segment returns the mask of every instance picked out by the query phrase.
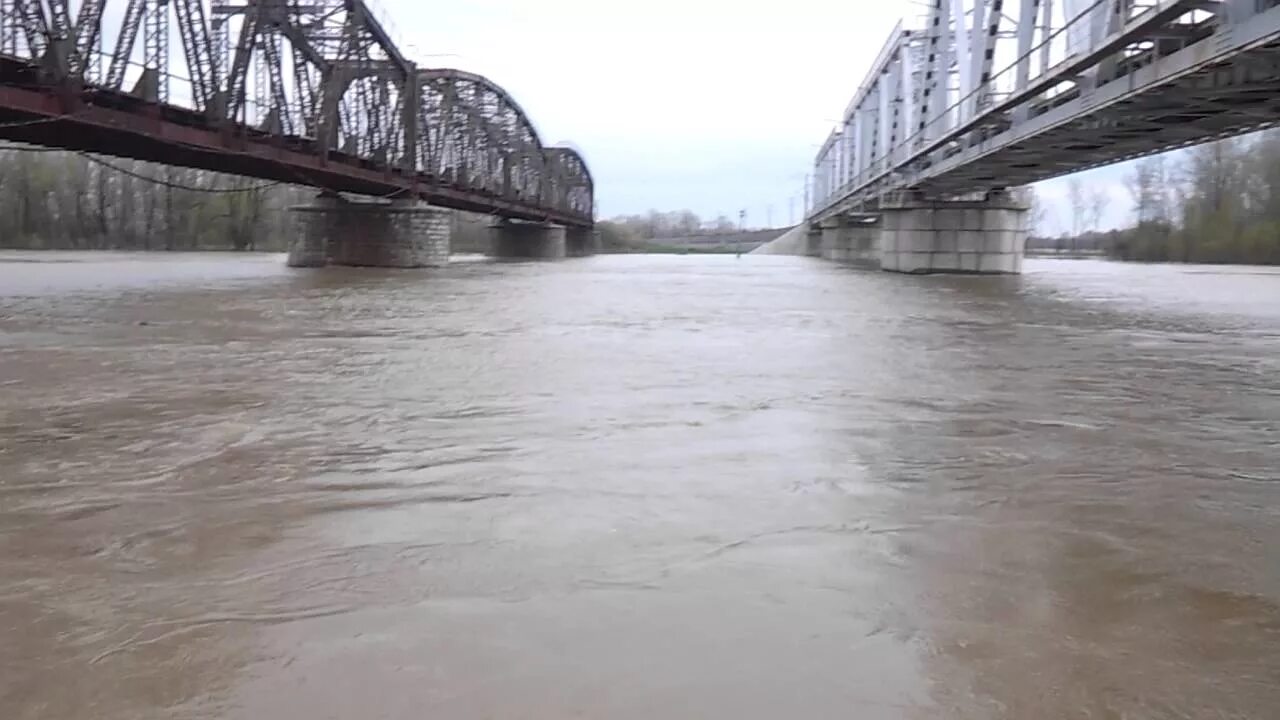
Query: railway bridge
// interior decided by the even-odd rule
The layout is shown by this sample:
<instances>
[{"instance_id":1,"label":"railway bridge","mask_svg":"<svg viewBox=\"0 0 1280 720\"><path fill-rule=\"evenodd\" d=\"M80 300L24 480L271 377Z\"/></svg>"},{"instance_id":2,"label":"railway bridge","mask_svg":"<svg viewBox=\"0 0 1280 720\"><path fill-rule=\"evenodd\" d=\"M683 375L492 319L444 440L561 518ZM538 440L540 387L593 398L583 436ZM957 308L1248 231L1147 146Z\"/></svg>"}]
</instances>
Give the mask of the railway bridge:
<instances>
[{"instance_id":1,"label":"railway bridge","mask_svg":"<svg viewBox=\"0 0 1280 720\"><path fill-rule=\"evenodd\" d=\"M1027 209L1018 192L1020 186L1112 163L1260 129L1280 123L1280 0L928 0L926 15L894 29L815 159L808 252L835 260L865 262L893 272L1020 273L1027 230Z\"/></svg>"},{"instance_id":2,"label":"railway bridge","mask_svg":"<svg viewBox=\"0 0 1280 720\"><path fill-rule=\"evenodd\" d=\"M462 70L419 67L397 47L382 21L363 0L0 0L0 139L216 171L318 188L314 204L297 209L298 231L289 261L296 265L344 264L403 266L437 265L448 260L449 209L494 215L494 249L498 255L549 256L591 252L594 183L583 157L571 147L548 147L516 100L490 79Z\"/></svg>"}]
</instances>

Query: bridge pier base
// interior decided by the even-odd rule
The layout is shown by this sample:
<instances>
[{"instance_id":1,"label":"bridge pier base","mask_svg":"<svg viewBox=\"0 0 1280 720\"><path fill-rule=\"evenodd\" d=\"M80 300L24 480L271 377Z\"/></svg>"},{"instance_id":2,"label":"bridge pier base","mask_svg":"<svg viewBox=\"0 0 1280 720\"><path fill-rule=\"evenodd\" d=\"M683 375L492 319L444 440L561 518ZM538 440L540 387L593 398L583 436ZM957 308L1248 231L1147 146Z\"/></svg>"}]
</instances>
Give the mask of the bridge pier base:
<instances>
[{"instance_id":1,"label":"bridge pier base","mask_svg":"<svg viewBox=\"0 0 1280 720\"><path fill-rule=\"evenodd\" d=\"M556 224L510 221L504 221L491 226L490 256L505 259L558 259L567 257L569 246L567 228ZM575 242L581 244L581 238L577 238Z\"/></svg>"},{"instance_id":2,"label":"bridge pier base","mask_svg":"<svg viewBox=\"0 0 1280 720\"><path fill-rule=\"evenodd\" d=\"M820 227L820 238L816 254L825 259L874 267L879 267L881 263L879 240L880 229L873 216L852 219L843 218L824 222Z\"/></svg>"},{"instance_id":3,"label":"bridge pier base","mask_svg":"<svg viewBox=\"0 0 1280 720\"><path fill-rule=\"evenodd\" d=\"M566 228L566 255L570 257L583 257L596 254L600 247L600 237L594 228Z\"/></svg>"},{"instance_id":4,"label":"bridge pier base","mask_svg":"<svg viewBox=\"0 0 1280 720\"><path fill-rule=\"evenodd\" d=\"M1004 192L989 194L984 200L966 201L938 201L896 198L882 202L879 240L881 268L887 271L910 273L1016 274L1021 272L1028 219L1026 206Z\"/></svg>"},{"instance_id":5,"label":"bridge pier base","mask_svg":"<svg viewBox=\"0 0 1280 720\"><path fill-rule=\"evenodd\" d=\"M307 268L324 267L329 264L329 239L327 233L317 227L313 229L311 216L296 216L292 225L292 237L289 247L286 263L288 267ZM296 208L291 208L289 212L301 212Z\"/></svg>"},{"instance_id":6,"label":"bridge pier base","mask_svg":"<svg viewBox=\"0 0 1280 720\"><path fill-rule=\"evenodd\" d=\"M816 225L809 225L805 237L804 255L810 257L822 257L822 245L823 231L822 226Z\"/></svg>"},{"instance_id":7,"label":"bridge pier base","mask_svg":"<svg viewBox=\"0 0 1280 720\"><path fill-rule=\"evenodd\" d=\"M450 213L417 200L371 201L349 201L338 196L325 194L318 197L310 205L293 207L295 235L290 247L287 264L292 267L320 267L328 265L407 268L436 267L448 264L449 250Z\"/></svg>"}]
</instances>

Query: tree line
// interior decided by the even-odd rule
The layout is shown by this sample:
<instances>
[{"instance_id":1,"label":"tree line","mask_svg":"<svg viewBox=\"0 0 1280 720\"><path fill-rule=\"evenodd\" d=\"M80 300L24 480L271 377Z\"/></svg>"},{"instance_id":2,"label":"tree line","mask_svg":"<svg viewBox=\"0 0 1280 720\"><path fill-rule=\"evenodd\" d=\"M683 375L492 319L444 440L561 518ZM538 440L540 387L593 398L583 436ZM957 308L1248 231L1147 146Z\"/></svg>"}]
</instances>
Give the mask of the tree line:
<instances>
[{"instance_id":1,"label":"tree line","mask_svg":"<svg viewBox=\"0 0 1280 720\"><path fill-rule=\"evenodd\" d=\"M198 170L20 146L8 146L0 151L0 247L28 249L250 250L286 250L289 230L287 207L308 201L316 190Z\"/></svg>"},{"instance_id":2,"label":"tree line","mask_svg":"<svg viewBox=\"0 0 1280 720\"><path fill-rule=\"evenodd\" d=\"M703 235L721 235L739 232L740 228L726 216L722 215L710 220L705 220L689 209L664 212L650 209L649 213L617 216L606 221L612 225L620 227L633 239L643 241Z\"/></svg>"},{"instance_id":3,"label":"tree line","mask_svg":"<svg viewBox=\"0 0 1280 720\"><path fill-rule=\"evenodd\" d=\"M1105 243L1110 256L1123 260L1211 263L1280 264L1280 131L1271 130L1237 138L1215 141L1178 153L1176 157L1157 155L1135 162L1125 182L1133 205L1134 225L1108 234Z\"/></svg>"},{"instance_id":4,"label":"tree line","mask_svg":"<svg viewBox=\"0 0 1280 720\"><path fill-rule=\"evenodd\" d=\"M642 214L621 215L597 222L603 248L614 251L643 250L654 247L662 247L661 241L684 238L725 236L739 234L744 230L724 214L711 219L705 219L688 209L664 212L654 209Z\"/></svg>"},{"instance_id":5,"label":"tree line","mask_svg":"<svg viewBox=\"0 0 1280 720\"><path fill-rule=\"evenodd\" d=\"M282 251L288 248L290 231L289 207L309 202L317 190L206 171L9 144L0 150L0 247L21 249ZM689 210L623 216L599 223L605 247L622 251L656 239L736 233L739 228L725 215L706 221ZM487 248L489 217L455 212L452 243L456 252L482 252Z\"/></svg>"}]
</instances>

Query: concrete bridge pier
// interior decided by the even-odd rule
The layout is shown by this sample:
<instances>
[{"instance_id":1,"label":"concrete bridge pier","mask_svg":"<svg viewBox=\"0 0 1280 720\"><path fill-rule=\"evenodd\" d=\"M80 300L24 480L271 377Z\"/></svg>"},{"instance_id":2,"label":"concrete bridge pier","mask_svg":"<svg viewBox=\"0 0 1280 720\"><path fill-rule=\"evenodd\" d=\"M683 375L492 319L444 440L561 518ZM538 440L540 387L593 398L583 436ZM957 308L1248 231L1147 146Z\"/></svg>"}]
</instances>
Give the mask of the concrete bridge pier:
<instances>
[{"instance_id":1,"label":"concrete bridge pier","mask_svg":"<svg viewBox=\"0 0 1280 720\"><path fill-rule=\"evenodd\" d=\"M807 229L803 251L804 255L810 257L821 257L822 239L822 225L807 224Z\"/></svg>"},{"instance_id":2,"label":"concrete bridge pier","mask_svg":"<svg viewBox=\"0 0 1280 720\"><path fill-rule=\"evenodd\" d=\"M887 198L881 203L880 236L879 240L881 268L887 271L910 273L1016 274L1021 272L1024 248L1028 229L1028 207L1005 192L987 193L984 199L969 201L939 201L905 197Z\"/></svg>"},{"instance_id":3,"label":"concrete bridge pier","mask_svg":"<svg viewBox=\"0 0 1280 720\"><path fill-rule=\"evenodd\" d=\"M571 227L566 229L566 255L570 257L583 257L596 254L600 247L600 237L594 228Z\"/></svg>"},{"instance_id":4,"label":"concrete bridge pier","mask_svg":"<svg viewBox=\"0 0 1280 720\"><path fill-rule=\"evenodd\" d=\"M490 227L491 234L490 255L495 258L510 259L559 259L567 256L569 244L567 227L555 224L504 220ZM581 238L577 238L575 242L581 243Z\"/></svg>"},{"instance_id":5,"label":"concrete bridge pier","mask_svg":"<svg viewBox=\"0 0 1280 720\"><path fill-rule=\"evenodd\" d=\"M319 195L311 204L290 208L294 218L294 234L286 264L292 267L322 267L328 265L408 268L445 266L449 261L450 212L429 205L419 200L353 201L328 193Z\"/></svg>"},{"instance_id":6,"label":"concrete bridge pier","mask_svg":"<svg viewBox=\"0 0 1280 720\"><path fill-rule=\"evenodd\" d=\"M881 260L879 249L880 228L877 216L873 215L834 218L821 223L817 255L825 259L874 267L880 266Z\"/></svg>"}]
</instances>

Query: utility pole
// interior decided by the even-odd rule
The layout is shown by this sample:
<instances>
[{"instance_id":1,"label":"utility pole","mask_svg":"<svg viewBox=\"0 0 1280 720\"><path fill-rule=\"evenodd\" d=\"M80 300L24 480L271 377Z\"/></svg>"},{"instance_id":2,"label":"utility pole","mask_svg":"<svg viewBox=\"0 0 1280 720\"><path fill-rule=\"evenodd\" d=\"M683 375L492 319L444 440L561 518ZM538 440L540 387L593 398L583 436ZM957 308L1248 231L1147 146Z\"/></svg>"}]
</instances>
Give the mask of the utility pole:
<instances>
[{"instance_id":1,"label":"utility pole","mask_svg":"<svg viewBox=\"0 0 1280 720\"><path fill-rule=\"evenodd\" d=\"M745 226L746 210L740 210L739 217L740 218L739 233L735 235L734 247L736 256L740 258L741 252L740 244L742 237L742 231L745 230Z\"/></svg>"}]
</instances>

